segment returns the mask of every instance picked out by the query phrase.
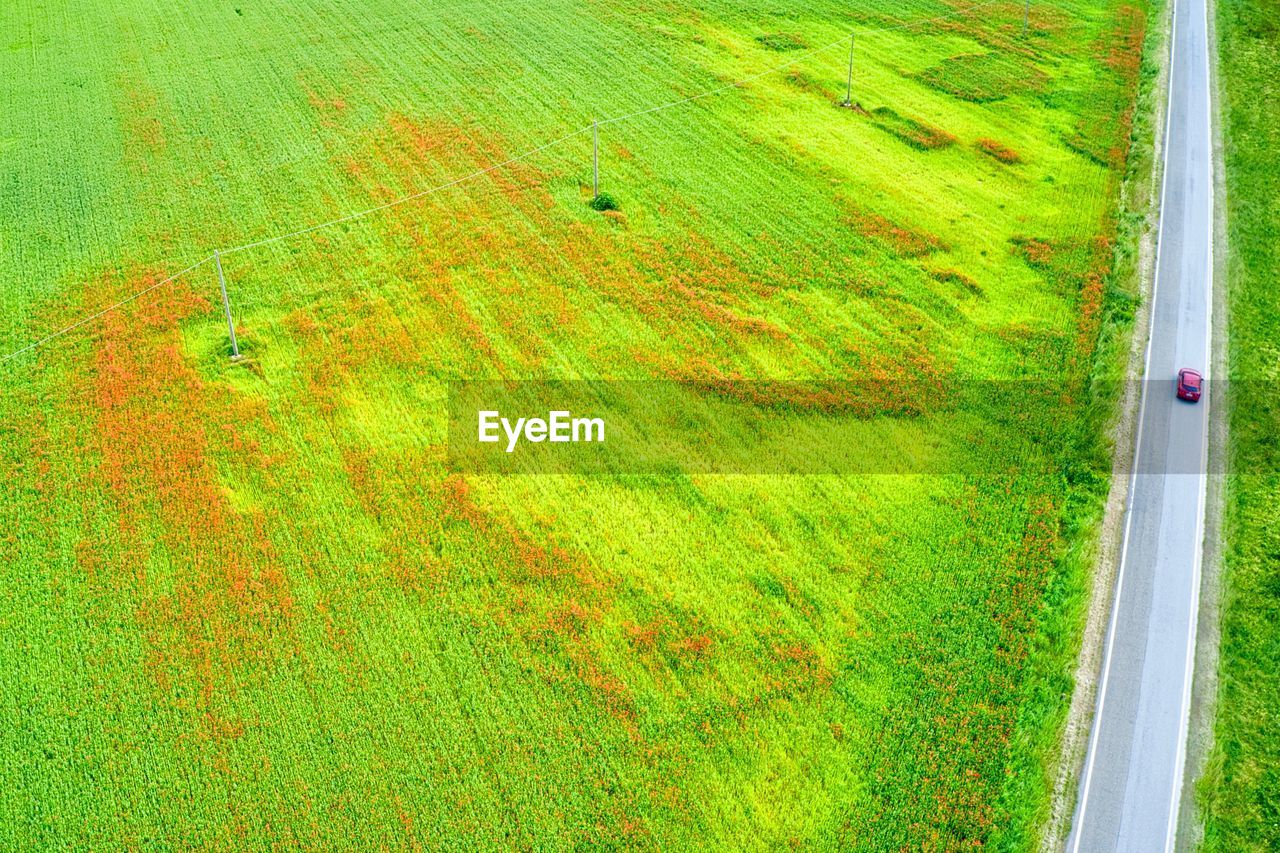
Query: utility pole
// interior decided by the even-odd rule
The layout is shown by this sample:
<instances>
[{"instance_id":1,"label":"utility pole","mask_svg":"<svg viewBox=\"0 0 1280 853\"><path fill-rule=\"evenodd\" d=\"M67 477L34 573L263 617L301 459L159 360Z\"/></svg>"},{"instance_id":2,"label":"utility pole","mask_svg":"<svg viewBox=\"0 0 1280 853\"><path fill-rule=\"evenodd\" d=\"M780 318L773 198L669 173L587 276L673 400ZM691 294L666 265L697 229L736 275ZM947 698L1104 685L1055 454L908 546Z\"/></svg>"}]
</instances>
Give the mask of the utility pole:
<instances>
[{"instance_id":1,"label":"utility pole","mask_svg":"<svg viewBox=\"0 0 1280 853\"><path fill-rule=\"evenodd\" d=\"M593 120L593 200L599 198L599 134L598 130L599 124L597 120Z\"/></svg>"},{"instance_id":2,"label":"utility pole","mask_svg":"<svg viewBox=\"0 0 1280 853\"><path fill-rule=\"evenodd\" d=\"M223 305L229 331L233 360L239 359L240 355L225 282L219 251L215 250L215 261L217 269Z\"/></svg>"},{"instance_id":3,"label":"utility pole","mask_svg":"<svg viewBox=\"0 0 1280 853\"><path fill-rule=\"evenodd\" d=\"M1028 29L1030 0L1025 0L1024 11L1024 18L1022 31L1022 35L1025 39Z\"/></svg>"},{"instance_id":4,"label":"utility pole","mask_svg":"<svg viewBox=\"0 0 1280 853\"><path fill-rule=\"evenodd\" d=\"M853 67L854 53L854 42L855 38L851 33L850 40L850 47L848 69L847 80L846 97L841 106L852 108L851 90L852 86Z\"/></svg>"}]
</instances>

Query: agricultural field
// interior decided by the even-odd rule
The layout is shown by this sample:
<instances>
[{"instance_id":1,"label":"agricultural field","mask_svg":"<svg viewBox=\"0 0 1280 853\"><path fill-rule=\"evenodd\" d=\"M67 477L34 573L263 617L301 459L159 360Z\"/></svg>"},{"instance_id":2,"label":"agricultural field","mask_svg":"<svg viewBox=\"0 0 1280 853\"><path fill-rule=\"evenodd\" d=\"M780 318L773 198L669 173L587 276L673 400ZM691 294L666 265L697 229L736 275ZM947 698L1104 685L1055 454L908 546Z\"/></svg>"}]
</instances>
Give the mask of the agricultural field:
<instances>
[{"instance_id":1,"label":"agricultural field","mask_svg":"<svg viewBox=\"0 0 1280 853\"><path fill-rule=\"evenodd\" d=\"M1280 846L1280 681L1275 664L1280 648L1280 510L1280 468L1274 439L1280 426L1276 395L1280 309L1275 297L1276 271L1280 263L1274 236L1280 225L1280 185L1275 172L1275 153L1280 146L1280 107L1274 70L1280 58L1280 39L1275 4L1250 0L1219 0L1217 17L1227 193L1228 245L1228 293L1231 327L1229 354L1230 432L1224 600L1214 747L1200 791L1205 821L1205 850L1274 850Z\"/></svg>"},{"instance_id":2,"label":"agricultural field","mask_svg":"<svg viewBox=\"0 0 1280 853\"><path fill-rule=\"evenodd\" d=\"M12 1L0 17L0 665L2 680L0 847L650 847L916 849L1037 848L1047 814L1109 467L1107 394L1136 299L1114 248L1149 6L1121 0L1033 3L1025 35L1022 3L751 2L270 0L189 3ZM803 473L668 464L600 472L486 472L450 464L448 400L457 380L654 381L691 409L724 401L762 411L781 432L845 428L906 473L853 475L816 452ZM233 362L212 252L220 255L244 359ZM600 124L601 183L617 210L591 208L592 121ZM853 107L842 108L850 32L854 33Z\"/></svg>"}]
</instances>

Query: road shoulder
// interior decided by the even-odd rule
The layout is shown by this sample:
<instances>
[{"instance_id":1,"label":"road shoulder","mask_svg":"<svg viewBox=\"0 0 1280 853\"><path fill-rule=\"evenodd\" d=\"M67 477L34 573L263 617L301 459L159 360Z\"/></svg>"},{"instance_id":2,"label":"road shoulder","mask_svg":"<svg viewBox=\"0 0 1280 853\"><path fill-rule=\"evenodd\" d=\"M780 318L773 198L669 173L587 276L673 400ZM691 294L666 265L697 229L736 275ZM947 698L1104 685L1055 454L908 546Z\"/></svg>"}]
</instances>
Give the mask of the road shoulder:
<instances>
[{"instance_id":1,"label":"road shoulder","mask_svg":"<svg viewBox=\"0 0 1280 853\"><path fill-rule=\"evenodd\" d=\"M1099 679L1123 542L1125 514L1132 484L1130 473L1136 449L1136 433L1147 342L1150 334L1158 226L1159 197L1163 172L1169 77L1169 56L1173 3L1167 1L1160 10L1158 43L1151 48L1160 59L1160 72L1151 85L1150 102L1139 92L1139 107L1148 111L1151 129L1150 170L1125 188L1121 200L1123 210L1142 212L1144 219L1137 242L1138 262L1136 270L1140 300L1129 335L1129 348L1125 362L1123 391L1119 398L1110 437L1114 449L1111 482L1099 527L1087 614L1074 676L1075 685L1062 738L1049 817L1042 839L1041 849L1063 851L1069 833L1091 729Z\"/></svg>"}]
</instances>

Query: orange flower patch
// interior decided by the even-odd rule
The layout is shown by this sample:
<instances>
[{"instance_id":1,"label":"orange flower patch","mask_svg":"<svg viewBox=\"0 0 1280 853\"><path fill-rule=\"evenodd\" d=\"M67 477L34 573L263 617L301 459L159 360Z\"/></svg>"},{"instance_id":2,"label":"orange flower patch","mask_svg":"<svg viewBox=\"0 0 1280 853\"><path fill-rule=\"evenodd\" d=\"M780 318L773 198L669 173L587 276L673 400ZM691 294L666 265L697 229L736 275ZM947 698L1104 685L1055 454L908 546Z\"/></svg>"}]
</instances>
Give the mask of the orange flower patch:
<instances>
[{"instance_id":1,"label":"orange flower patch","mask_svg":"<svg viewBox=\"0 0 1280 853\"><path fill-rule=\"evenodd\" d=\"M982 153L1002 163L1011 165L1021 163L1022 159L1018 153L1012 149L993 139L987 138L980 138L975 141L975 147Z\"/></svg>"},{"instance_id":2,"label":"orange flower patch","mask_svg":"<svg viewBox=\"0 0 1280 853\"><path fill-rule=\"evenodd\" d=\"M122 121L125 139L131 142L152 154L162 152L166 146L167 140L161 118L160 105L156 91L142 81L134 80L121 86L120 91L124 93L124 102L122 110Z\"/></svg>"},{"instance_id":3,"label":"orange flower patch","mask_svg":"<svg viewBox=\"0 0 1280 853\"><path fill-rule=\"evenodd\" d=\"M1110 217L1102 223L1102 234L1088 241L1062 241L1056 243L1037 238L1015 237L1012 241L1014 251L1022 256L1028 265L1042 272L1052 286L1074 298L1076 325L1075 346L1066 356L1073 369L1084 369L1091 359L1102 325L1102 313L1106 281L1112 271L1115 219Z\"/></svg>"},{"instance_id":4,"label":"orange flower patch","mask_svg":"<svg viewBox=\"0 0 1280 853\"><path fill-rule=\"evenodd\" d=\"M94 586L125 590L133 603L133 614L148 646L144 659L160 695L204 721L203 738L237 737L242 725L224 714L224 702L234 691L236 669L249 660L268 666L287 650L295 599L271 538L273 519L263 511L234 509L221 482L215 457L225 454L244 472L263 472L270 464L257 436L274 428L261 404L224 388L206 385L182 349L178 323L211 307L206 300L180 284L100 319L88 365L77 365L62 421L75 427L61 435L57 453L93 460L93 474L85 486L102 494L101 511L114 521L110 534L87 531L76 548L77 563ZM138 274L120 281L107 277L95 294L137 291L160 277Z\"/></svg>"},{"instance_id":5,"label":"orange flower patch","mask_svg":"<svg viewBox=\"0 0 1280 853\"><path fill-rule=\"evenodd\" d=\"M1110 30L1103 33L1095 43L1094 54L1103 71L1098 92L1090 102L1088 110L1079 118L1073 131L1064 139L1070 147L1100 164L1116 170L1123 169L1129 148L1142 47L1146 31L1146 14L1138 7L1126 5L1116 9Z\"/></svg>"},{"instance_id":6,"label":"orange flower patch","mask_svg":"<svg viewBox=\"0 0 1280 853\"><path fill-rule=\"evenodd\" d=\"M680 360L658 358L642 351L634 354L636 361L657 366L666 377L712 394L763 408L784 408L864 418L883 416L914 416L935 410L945 401L945 389L940 373L928 354L907 352L903 358L893 359L878 352L868 351L856 362L856 382L837 380L803 380L787 381L757 380L736 371L718 366L707 359L691 354Z\"/></svg>"},{"instance_id":7,"label":"orange flower patch","mask_svg":"<svg viewBox=\"0 0 1280 853\"><path fill-rule=\"evenodd\" d=\"M627 227L599 228L600 219L575 216L548 192L549 176L527 163L516 163L469 180L464 184L380 212L382 238L375 244L354 244L349 249L367 255L368 267L385 270L397 281L394 316L362 317L358 329L372 332L367 343L352 339L349 345L376 352L384 325L402 326L411 342L408 360L469 376L536 376L551 356L554 340L599 349L598 334L581 311L603 300L630 314L675 348L738 350L745 341L763 342L781 358L797 359L798 340L775 321L761 316L760 304L795 280L775 265L747 272L737 260L694 231L676 244L632 232ZM390 202L507 159L511 152L502 140L484 131L394 114L359 137L355 153L342 156L342 173L375 202ZM344 355L352 363L316 369L313 379L320 398L336 393L358 361ZM327 342L343 330L328 327L350 311L330 311L312 318ZM369 298L366 281L353 287L362 302ZM291 329L302 340L315 330ZM885 232L906 241L906 231Z\"/></svg>"},{"instance_id":8,"label":"orange flower patch","mask_svg":"<svg viewBox=\"0 0 1280 853\"><path fill-rule=\"evenodd\" d=\"M846 204L845 222L859 233L885 245L900 257L913 258L922 257L937 251L945 251L948 247L938 238L929 234L911 230L873 212Z\"/></svg>"},{"instance_id":9,"label":"orange flower patch","mask_svg":"<svg viewBox=\"0 0 1280 853\"><path fill-rule=\"evenodd\" d=\"M1061 544L1058 531L1059 499L1040 494L1034 480L1017 482L997 475L962 500L973 504L962 511L982 513L977 502L1000 498L1010 506L1022 528L1021 540L1008 546L991 577L994 584L982 599L954 603L964 614L939 614L925 631L903 633L895 677L906 690L902 698L886 707L869 754L869 794L874 802L863 821L843 827L845 842L876 840L878 846L896 849L912 839L936 839L941 850L944 840L967 839L974 848L986 846L1001 819L1000 794L1007 782L1008 760L1037 631L1035 627ZM962 634L955 626L985 624L988 630L966 628Z\"/></svg>"}]
</instances>

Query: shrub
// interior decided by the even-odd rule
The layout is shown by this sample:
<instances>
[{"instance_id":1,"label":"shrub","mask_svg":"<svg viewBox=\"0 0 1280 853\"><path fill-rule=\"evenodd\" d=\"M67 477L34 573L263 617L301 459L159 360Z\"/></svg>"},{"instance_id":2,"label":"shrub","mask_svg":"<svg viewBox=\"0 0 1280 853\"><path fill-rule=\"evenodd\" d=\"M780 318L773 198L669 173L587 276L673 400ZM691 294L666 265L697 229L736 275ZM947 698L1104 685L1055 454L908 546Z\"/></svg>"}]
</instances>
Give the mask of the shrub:
<instances>
[{"instance_id":1,"label":"shrub","mask_svg":"<svg viewBox=\"0 0 1280 853\"><path fill-rule=\"evenodd\" d=\"M980 285L970 277L954 269L929 270L929 275L938 282L957 285L972 294L981 295L983 291Z\"/></svg>"},{"instance_id":2,"label":"shrub","mask_svg":"<svg viewBox=\"0 0 1280 853\"><path fill-rule=\"evenodd\" d=\"M908 117L900 115L890 108L881 106L871 111L869 115L877 126L911 146L921 150L931 150L945 148L955 143L955 137L943 130Z\"/></svg>"},{"instance_id":3,"label":"shrub","mask_svg":"<svg viewBox=\"0 0 1280 853\"><path fill-rule=\"evenodd\" d=\"M792 51L802 49L808 46L798 35L786 33L772 33L756 37L756 41L768 49L781 52Z\"/></svg>"},{"instance_id":4,"label":"shrub","mask_svg":"<svg viewBox=\"0 0 1280 853\"><path fill-rule=\"evenodd\" d=\"M601 193L589 202L589 206L594 210L603 212L608 211L616 211L620 209L618 202L608 193Z\"/></svg>"},{"instance_id":5,"label":"shrub","mask_svg":"<svg viewBox=\"0 0 1280 853\"><path fill-rule=\"evenodd\" d=\"M816 94L830 98L832 94L824 83L808 73L797 69L793 69L785 74L784 78L789 84L806 93Z\"/></svg>"}]
</instances>

